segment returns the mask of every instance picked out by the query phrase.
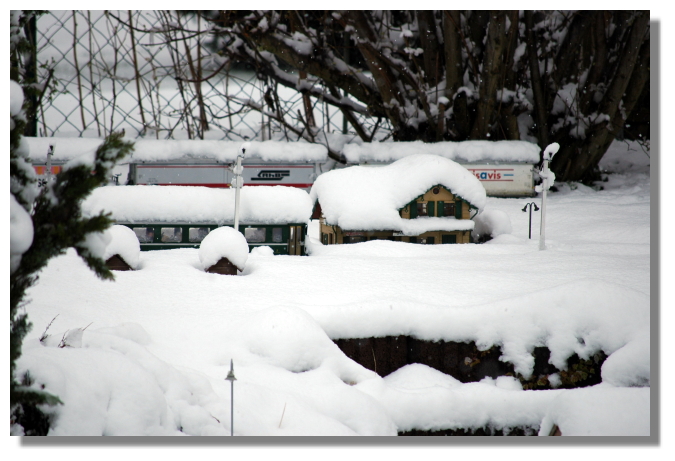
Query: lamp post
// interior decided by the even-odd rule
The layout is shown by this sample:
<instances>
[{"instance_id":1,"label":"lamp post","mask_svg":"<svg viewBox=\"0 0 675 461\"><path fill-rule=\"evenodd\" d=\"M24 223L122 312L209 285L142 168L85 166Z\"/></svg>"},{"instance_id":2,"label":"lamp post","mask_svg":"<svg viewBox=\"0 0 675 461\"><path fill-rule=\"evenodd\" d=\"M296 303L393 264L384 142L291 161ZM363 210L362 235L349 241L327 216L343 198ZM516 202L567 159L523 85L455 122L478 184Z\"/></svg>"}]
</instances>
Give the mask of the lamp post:
<instances>
[{"instance_id":1,"label":"lamp post","mask_svg":"<svg viewBox=\"0 0 675 461\"><path fill-rule=\"evenodd\" d=\"M47 186L50 183L51 179L52 166L51 165L51 159L54 154L54 145L50 144L49 147L47 155L46 176L46 182Z\"/></svg>"},{"instance_id":2,"label":"lamp post","mask_svg":"<svg viewBox=\"0 0 675 461\"><path fill-rule=\"evenodd\" d=\"M555 175L549 168L549 163L560 148L559 144L554 142L550 144L545 148L543 156L543 163L540 175L543 179L541 187L543 194L542 198L541 213L540 237L539 244L539 250L545 250L545 231L546 203L547 191L553 183L555 179Z\"/></svg>"},{"instance_id":3,"label":"lamp post","mask_svg":"<svg viewBox=\"0 0 675 461\"><path fill-rule=\"evenodd\" d=\"M529 237L527 238L531 239L531 235L532 215L532 209L534 206L534 211L538 211L539 207L533 202L531 202L526 204L524 208L521 211L526 212L529 206Z\"/></svg>"},{"instance_id":4,"label":"lamp post","mask_svg":"<svg viewBox=\"0 0 675 461\"><path fill-rule=\"evenodd\" d=\"M244 142L240 148L240 152L237 157L235 165L232 170L235 175L231 184L235 187L235 199L234 222L234 229L239 231L240 197L240 190L243 185L243 180L241 176L243 169L242 162L244 158L246 149L250 146L250 142Z\"/></svg>"},{"instance_id":5,"label":"lamp post","mask_svg":"<svg viewBox=\"0 0 675 461\"><path fill-rule=\"evenodd\" d=\"M231 364L230 369L225 380L226 380L230 381L231 385L231 436L233 436L233 409L234 405L233 396L233 385L236 378L234 375L233 368L233 362L231 358Z\"/></svg>"}]
</instances>

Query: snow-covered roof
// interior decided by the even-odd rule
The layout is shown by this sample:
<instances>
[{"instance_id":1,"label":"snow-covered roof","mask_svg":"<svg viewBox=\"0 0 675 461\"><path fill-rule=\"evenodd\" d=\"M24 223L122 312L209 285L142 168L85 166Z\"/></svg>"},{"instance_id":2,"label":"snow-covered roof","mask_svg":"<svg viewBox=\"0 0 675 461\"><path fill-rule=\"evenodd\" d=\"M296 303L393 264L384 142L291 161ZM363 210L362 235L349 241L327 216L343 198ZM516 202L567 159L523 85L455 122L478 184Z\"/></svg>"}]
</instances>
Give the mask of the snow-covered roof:
<instances>
[{"instance_id":1,"label":"snow-covered roof","mask_svg":"<svg viewBox=\"0 0 675 461\"><path fill-rule=\"evenodd\" d=\"M132 269L138 269L140 261L140 244L134 231L125 226L119 225L114 225L105 231L111 239L105 248L102 258L105 261L118 254Z\"/></svg>"},{"instance_id":2,"label":"snow-covered roof","mask_svg":"<svg viewBox=\"0 0 675 461\"><path fill-rule=\"evenodd\" d=\"M182 161L191 159L230 162L235 161L242 143L238 141L210 140L153 140L143 139L137 140L129 139L135 143L132 157L126 160L136 163L160 161ZM301 141L295 142L273 141L251 141L246 151L246 159L274 162L324 162L328 159L326 146ZM30 150L30 158L35 162L46 162L47 154L50 145L55 145L52 161L64 162L85 154L93 154L104 139L93 138L26 137Z\"/></svg>"},{"instance_id":3,"label":"snow-covered roof","mask_svg":"<svg viewBox=\"0 0 675 461\"><path fill-rule=\"evenodd\" d=\"M226 258L241 271L243 271L249 254L249 249L247 241L243 234L232 228L224 226L213 230L204 238L200 245L199 252L199 258L204 270L207 270L222 258Z\"/></svg>"},{"instance_id":4,"label":"snow-covered roof","mask_svg":"<svg viewBox=\"0 0 675 461\"><path fill-rule=\"evenodd\" d=\"M438 155L459 162L473 163L496 162L513 162L536 163L540 161L539 155L540 149L536 144L524 141L473 141L451 142L425 143L421 141L405 142L375 142L359 144L354 143L345 145L342 150L348 162L352 163L375 162L390 162L398 160L407 156L421 153Z\"/></svg>"},{"instance_id":5,"label":"snow-covered roof","mask_svg":"<svg viewBox=\"0 0 675 461\"><path fill-rule=\"evenodd\" d=\"M431 154L416 154L404 158L386 166L355 166L323 173L316 180L310 192L310 196L313 203L318 200L328 225L339 225L342 229L357 230L394 230L413 235L433 230L473 230L473 220L457 220L453 217L405 219L400 217L399 210L434 186L441 185L479 210L483 208L486 202L486 192L479 180L465 168L450 159Z\"/></svg>"},{"instance_id":6,"label":"snow-covered roof","mask_svg":"<svg viewBox=\"0 0 675 461\"><path fill-rule=\"evenodd\" d=\"M112 218L119 222L182 222L186 223L195 222L232 223L234 219L235 189L219 189L195 186L137 186L105 186L97 189L82 203L83 215L91 216L103 211L112 213ZM304 223L310 219L313 205L307 192L301 189L281 186L262 186L248 187L241 188L240 207L240 222L261 224Z\"/></svg>"}]
</instances>

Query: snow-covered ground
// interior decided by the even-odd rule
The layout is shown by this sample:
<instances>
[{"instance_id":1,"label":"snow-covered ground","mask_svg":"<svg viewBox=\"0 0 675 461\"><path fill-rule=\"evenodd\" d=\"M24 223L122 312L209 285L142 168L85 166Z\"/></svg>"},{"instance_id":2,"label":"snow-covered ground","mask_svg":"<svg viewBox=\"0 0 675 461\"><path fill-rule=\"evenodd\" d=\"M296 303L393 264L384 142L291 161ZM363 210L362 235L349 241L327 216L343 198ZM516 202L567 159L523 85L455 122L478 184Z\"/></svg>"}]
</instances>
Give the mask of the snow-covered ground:
<instances>
[{"instance_id":1,"label":"snow-covered ground","mask_svg":"<svg viewBox=\"0 0 675 461\"><path fill-rule=\"evenodd\" d=\"M197 249L141 252L138 271L115 272L116 282L99 281L73 251L52 260L29 293L26 309L34 328L25 341L18 371L29 369L36 382L65 402L54 411L53 435L230 435L230 382L224 380L234 360L234 435L396 435L400 430L531 426L545 436L555 423L565 435L650 435L650 191L649 158L634 144L615 143L602 164L611 173L600 192L582 185L555 184L559 191L548 193L546 251L538 251L539 212L533 213L533 239L528 241L528 214L521 210L531 199L488 198L485 209L502 211L511 219L512 231L484 244L422 246L400 242L376 241L324 248L316 238L316 225L310 226L310 256L273 256L264 251L252 251L240 277L204 273ZM464 384L427 366L413 363L383 378L348 359L331 340L336 338L399 335L430 339L475 341L480 346L501 345L505 357L525 376L531 371L531 348L548 345L554 365L576 351L582 357L602 348L609 356L602 370L603 384L575 390L523 391L516 379L505 377ZM52 320L47 341L38 340ZM63 338L71 347L57 347Z\"/></svg>"}]
</instances>

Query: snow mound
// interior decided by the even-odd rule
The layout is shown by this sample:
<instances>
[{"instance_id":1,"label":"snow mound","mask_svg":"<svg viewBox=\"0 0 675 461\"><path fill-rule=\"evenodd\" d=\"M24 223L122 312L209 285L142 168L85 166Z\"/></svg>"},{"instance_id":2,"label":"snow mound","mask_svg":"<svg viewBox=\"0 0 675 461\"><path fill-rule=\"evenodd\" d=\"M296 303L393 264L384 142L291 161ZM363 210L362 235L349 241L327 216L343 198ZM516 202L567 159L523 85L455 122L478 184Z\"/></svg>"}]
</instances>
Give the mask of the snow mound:
<instances>
[{"instance_id":1,"label":"snow mound","mask_svg":"<svg viewBox=\"0 0 675 461\"><path fill-rule=\"evenodd\" d=\"M125 435L169 436L184 435L229 435L227 412L223 405L211 405L217 398L209 383L202 378L187 375L157 358L136 340L142 336L140 326L119 325L115 327L83 332L79 342L64 348L43 346L37 341L27 342L19 367L21 373L28 369L35 381L34 387L44 385L46 391L58 396L64 404L46 410L56 412L48 435L76 435L80 436Z\"/></svg>"},{"instance_id":2,"label":"snow mound","mask_svg":"<svg viewBox=\"0 0 675 461\"><path fill-rule=\"evenodd\" d=\"M554 398L556 391L547 391L547 393L535 393L518 390L507 380L494 381L490 380L474 383L462 383L454 380L431 368L416 363L400 369L381 380L368 380L356 385L358 389L374 398L383 405L400 431L419 430L433 431L447 429L493 428L507 431L511 428L524 426L537 428L544 415L545 402Z\"/></svg>"},{"instance_id":3,"label":"snow mound","mask_svg":"<svg viewBox=\"0 0 675 461\"><path fill-rule=\"evenodd\" d=\"M649 329L644 329L631 341L608 357L602 366L601 373L603 382L619 387L641 387L650 385L650 340Z\"/></svg>"},{"instance_id":4,"label":"snow mound","mask_svg":"<svg viewBox=\"0 0 675 461\"><path fill-rule=\"evenodd\" d=\"M133 230L125 226L119 225L112 225L106 232L110 238L110 242L106 247L103 253L102 259L106 261L113 256L118 255L134 270L138 268L140 260L140 244L136 235Z\"/></svg>"},{"instance_id":5,"label":"snow mound","mask_svg":"<svg viewBox=\"0 0 675 461\"><path fill-rule=\"evenodd\" d=\"M603 383L592 387L567 390L558 394L551 404L542 421L539 435L549 435L554 423L558 426L563 436L650 436L650 388L619 388Z\"/></svg>"},{"instance_id":6,"label":"snow mound","mask_svg":"<svg viewBox=\"0 0 675 461\"><path fill-rule=\"evenodd\" d=\"M318 199L327 224L338 225L343 229L358 230L379 230L412 231L417 232L421 229L406 229L406 226L415 226L412 221L401 218L398 211L410 202L436 185L442 185L480 210L486 205L486 192L479 180L465 168L449 159L433 155L423 154L415 154L404 158L386 166L355 166L327 172L317 178L310 192L311 203L315 203ZM457 226L459 223L451 218L437 219Z\"/></svg>"},{"instance_id":7,"label":"snow mound","mask_svg":"<svg viewBox=\"0 0 675 461\"><path fill-rule=\"evenodd\" d=\"M220 227L210 232L201 242L199 250L199 258L203 269L206 270L215 264L222 258L226 258L241 271L244 269L249 253L248 244L243 234L236 230L230 227Z\"/></svg>"},{"instance_id":8,"label":"snow mound","mask_svg":"<svg viewBox=\"0 0 675 461\"><path fill-rule=\"evenodd\" d=\"M455 378L426 365L415 363L402 367L383 378L385 383L391 387L401 389L409 389L413 390L425 387L440 387L450 389L459 387L462 383Z\"/></svg>"},{"instance_id":9,"label":"snow mound","mask_svg":"<svg viewBox=\"0 0 675 461\"><path fill-rule=\"evenodd\" d=\"M318 368L327 360L342 361L343 367L348 361L337 346L326 334L316 321L303 309L287 306L264 309L251 315L244 324L240 326L239 333L245 340L245 346L249 352L263 359L265 363L295 372L302 372ZM344 375L344 370L338 374Z\"/></svg>"},{"instance_id":10,"label":"snow mound","mask_svg":"<svg viewBox=\"0 0 675 461\"><path fill-rule=\"evenodd\" d=\"M274 256L274 251L271 247L267 246L260 246L252 249L250 253L252 255L260 256L263 257L267 257Z\"/></svg>"},{"instance_id":11,"label":"snow mound","mask_svg":"<svg viewBox=\"0 0 675 461\"><path fill-rule=\"evenodd\" d=\"M503 210L485 210L473 219L475 226L472 235L475 242L488 237L493 238L505 234L511 234L512 230L512 225L509 217Z\"/></svg>"},{"instance_id":12,"label":"snow mound","mask_svg":"<svg viewBox=\"0 0 675 461\"><path fill-rule=\"evenodd\" d=\"M133 322L126 322L115 326L102 328L94 330L99 333L103 333L113 335L133 341L141 345L149 345L152 341L150 336L142 326Z\"/></svg>"}]
</instances>

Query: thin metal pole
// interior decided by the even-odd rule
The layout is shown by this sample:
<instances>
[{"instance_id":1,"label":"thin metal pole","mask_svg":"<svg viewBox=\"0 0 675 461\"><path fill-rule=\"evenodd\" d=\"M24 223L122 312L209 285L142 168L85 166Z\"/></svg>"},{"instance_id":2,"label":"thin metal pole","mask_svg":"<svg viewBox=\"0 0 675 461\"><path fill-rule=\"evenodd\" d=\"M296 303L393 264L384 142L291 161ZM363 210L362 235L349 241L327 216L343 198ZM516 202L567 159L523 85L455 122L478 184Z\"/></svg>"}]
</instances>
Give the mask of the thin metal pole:
<instances>
[{"instance_id":1,"label":"thin metal pole","mask_svg":"<svg viewBox=\"0 0 675 461\"><path fill-rule=\"evenodd\" d=\"M558 143L555 142L548 145L545 149L543 155L543 169L542 167L543 179L542 190L543 194L542 198L541 217L539 250L545 250L545 230L546 208L547 191L549 187L549 177L551 176L555 177L549 169L549 163L553 158L553 157L558 151L560 147Z\"/></svg>"},{"instance_id":2,"label":"thin metal pole","mask_svg":"<svg viewBox=\"0 0 675 461\"><path fill-rule=\"evenodd\" d=\"M542 190L543 194L542 197L541 214L540 231L539 250L545 250L545 229L546 207L546 202L548 186L548 178L544 177ZM548 173L548 160L544 159L542 172Z\"/></svg>"},{"instance_id":3,"label":"thin metal pole","mask_svg":"<svg viewBox=\"0 0 675 461\"><path fill-rule=\"evenodd\" d=\"M243 185L243 181L241 175L243 171L242 163L248 143L244 143L241 147L241 154L238 155L235 166L233 172L235 175L234 181L235 191L235 199L234 222L234 229L239 231L240 198L240 189Z\"/></svg>"},{"instance_id":4,"label":"thin metal pole","mask_svg":"<svg viewBox=\"0 0 675 461\"><path fill-rule=\"evenodd\" d=\"M532 204L530 204L529 209L529 239L531 239L531 233L532 215Z\"/></svg>"},{"instance_id":5,"label":"thin metal pole","mask_svg":"<svg viewBox=\"0 0 675 461\"><path fill-rule=\"evenodd\" d=\"M234 375L233 368L233 360L231 359L230 371L225 379L231 382L231 436L233 436L233 410L234 406L233 393L233 385L236 378Z\"/></svg>"},{"instance_id":6,"label":"thin metal pole","mask_svg":"<svg viewBox=\"0 0 675 461\"><path fill-rule=\"evenodd\" d=\"M46 184L49 185L51 181L52 168L51 163L51 159L53 155L54 151L54 145L50 144L47 155L46 176Z\"/></svg>"},{"instance_id":7,"label":"thin metal pole","mask_svg":"<svg viewBox=\"0 0 675 461\"><path fill-rule=\"evenodd\" d=\"M234 380L229 381L231 382L231 436L233 436L233 410L234 406L233 401L233 388Z\"/></svg>"}]
</instances>

